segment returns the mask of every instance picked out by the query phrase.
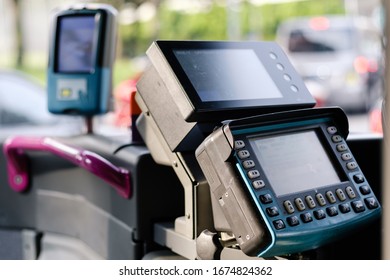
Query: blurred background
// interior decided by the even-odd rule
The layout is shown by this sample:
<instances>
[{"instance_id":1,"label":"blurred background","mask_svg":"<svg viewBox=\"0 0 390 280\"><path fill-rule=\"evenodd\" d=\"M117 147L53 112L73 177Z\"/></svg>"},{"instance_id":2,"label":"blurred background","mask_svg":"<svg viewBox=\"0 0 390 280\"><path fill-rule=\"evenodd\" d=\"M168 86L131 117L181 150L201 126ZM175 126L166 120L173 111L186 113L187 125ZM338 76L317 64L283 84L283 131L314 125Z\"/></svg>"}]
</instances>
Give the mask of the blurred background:
<instances>
[{"instance_id":1,"label":"blurred background","mask_svg":"<svg viewBox=\"0 0 390 280\"><path fill-rule=\"evenodd\" d=\"M114 73L113 111L96 119L99 133L113 135L126 134L130 125L129 92L134 90L136 81L146 64L145 51L154 39L200 40L276 40L284 49L316 100L318 106L340 106L346 110L350 119L350 132L381 134L381 105L383 97L383 34L384 16L381 0L297 0L135 0L131 1L114 0L110 1L92 1L112 5L118 10L119 27L117 52ZM54 8L81 1L51 0L0 0L0 139L13 134L50 134L61 135L78 134L83 128L82 120L76 117L61 117L48 114L46 107L46 70L48 55L49 25L50 14Z\"/></svg>"}]
</instances>

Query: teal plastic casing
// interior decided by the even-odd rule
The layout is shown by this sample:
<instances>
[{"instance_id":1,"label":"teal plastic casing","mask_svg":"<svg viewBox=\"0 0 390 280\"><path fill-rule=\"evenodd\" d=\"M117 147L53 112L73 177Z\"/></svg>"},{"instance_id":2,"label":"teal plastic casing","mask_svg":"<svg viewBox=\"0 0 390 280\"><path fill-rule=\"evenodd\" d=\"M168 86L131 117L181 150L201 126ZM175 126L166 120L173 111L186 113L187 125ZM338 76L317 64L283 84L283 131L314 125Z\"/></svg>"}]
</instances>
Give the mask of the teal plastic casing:
<instances>
[{"instance_id":1,"label":"teal plastic casing","mask_svg":"<svg viewBox=\"0 0 390 280\"><path fill-rule=\"evenodd\" d=\"M116 38L116 11L112 6L101 4L85 4L81 5L75 5L61 10L54 13L51 20L51 32L47 78L48 92L48 108L51 113L58 114L73 114L90 116L107 112L109 108L112 86L112 68L115 54ZM93 24L93 29L89 30L81 24L77 25L77 21L84 19L90 19L91 25ZM88 56L90 60L87 65L77 65L78 55ZM90 32L91 38L90 42L83 41L82 36L83 32ZM64 57L65 51L63 52L67 47L71 48L70 58ZM74 65L68 64L71 59L75 61ZM65 24L69 25L65 32ZM75 44L79 44L78 46L74 47Z\"/></svg>"},{"instance_id":2,"label":"teal plastic casing","mask_svg":"<svg viewBox=\"0 0 390 280\"><path fill-rule=\"evenodd\" d=\"M379 217L381 212L381 206L349 149L345 140L348 134L348 120L341 108L316 108L276 113L226 122L209 136L197 149L196 156L204 174L209 183L211 193L224 215L242 251L250 256L269 257L307 251L336 240L350 233L355 229ZM319 168L315 163L325 159L328 165L326 172L334 174L335 180L327 184L322 183L321 172L318 173L318 185L312 181L310 186L293 188L294 184L284 167L276 168L265 161L273 160L277 163L291 161L296 163L289 167L293 170L303 159L291 159L300 148L289 141L295 134L302 139L308 135L316 138L321 148L311 153L309 158L314 164L314 168ZM285 154L275 151L277 159L272 159L273 153L260 154L255 143L260 139L272 139L286 142L285 151L293 151ZM287 181L282 191L275 182L280 180L291 180L291 189ZM304 140L307 145L311 145L309 140ZM329 179L323 178L325 183Z\"/></svg>"}]
</instances>

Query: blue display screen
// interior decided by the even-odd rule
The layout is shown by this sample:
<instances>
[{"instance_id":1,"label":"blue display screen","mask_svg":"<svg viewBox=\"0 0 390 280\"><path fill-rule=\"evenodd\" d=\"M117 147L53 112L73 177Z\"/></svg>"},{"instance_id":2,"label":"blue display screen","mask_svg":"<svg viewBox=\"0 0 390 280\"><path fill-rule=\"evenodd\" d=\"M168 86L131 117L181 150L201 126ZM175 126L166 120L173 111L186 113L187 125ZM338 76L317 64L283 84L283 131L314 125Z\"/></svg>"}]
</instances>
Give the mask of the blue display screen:
<instances>
[{"instance_id":1,"label":"blue display screen","mask_svg":"<svg viewBox=\"0 0 390 280\"><path fill-rule=\"evenodd\" d=\"M250 141L256 155L261 163L265 173L273 188L277 196L300 192L331 185L342 182L328 154L321 143L315 131L310 130L301 132L253 138Z\"/></svg>"},{"instance_id":2,"label":"blue display screen","mask_svg":"<svg viewBox=\"0 0 390 280\"><path fill-rule=\"evenodd\" d=\"M202 102L219 101L253 100L276 98L283 98L282 94L270 76L253 49L182 49L173 51L176 57Z\"/></svg>"},{"instance_id":3,"label":"blue display screen","mask_svg":"<svg viewBox=\"0 0 390 280\"><path fill-rule=\"evenodd\" d=\"M58 44L56 69L58 72L71 73L78 73L93 72L95 63L97 38L97 32L95 32L96 25L95 16L93 15L89 15L85 16L70 16L59 18L59 27L58 31L59 35L58 40Z\"/></svg>"}]
</instances>

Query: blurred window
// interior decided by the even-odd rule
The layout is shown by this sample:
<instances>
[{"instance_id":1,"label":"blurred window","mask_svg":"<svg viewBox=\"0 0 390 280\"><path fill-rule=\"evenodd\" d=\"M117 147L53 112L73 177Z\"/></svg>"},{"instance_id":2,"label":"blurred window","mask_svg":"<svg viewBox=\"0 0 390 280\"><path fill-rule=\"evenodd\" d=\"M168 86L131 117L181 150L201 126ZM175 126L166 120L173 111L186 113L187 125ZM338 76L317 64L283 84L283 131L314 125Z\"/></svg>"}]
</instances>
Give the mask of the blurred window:
<instances>
[{"instance_id":1,"label":"blurred window","mask_svg":"<svg viewBox=\"0 0 390 280\"><path fill-rule=\"evenodd\" d=\"M0 107L0 125L10 125L27 124L30 122L28 118L25 116L19 113L17 113L7 110L6 108L2 109Z\"/></svg>"},{"instance_id":2,"label":"blurred window","mask_svg":"<svg viewBox=\"0 0 390 280\"><path fill-rule=\"evenodd\" d=\"M1 121L7 120L7 124L28 123L34 123L38 124L53 123L53 119L47 110L46 103L45 90L33 82L23 75L10 72L0 72L0 108L2 111L2 116Z\"/></svg>"},{"instance_id":3,"label":"blurred window","mask_svg":"<svg viewBox=\"0 0 390 280\"><path fill-rule=\"evenodd\" d=\"M329 29L325 30L295 29L290 34L288 47L290 52L327 52L344 51L352 48L352 31L349 29Z\"/></svg>"},{"instance_id":4,"label":"blurred window","mask_svg":"<svg viewBox=\"0 0 390 280\"><path fill-rule=\"evenodd\" d=\"M379 57L381 54L382 49L380 36L379 33L377 33L370 31L364 31L360 40L359 40L362 52L366 54L368 54L375 55Z\"/></svg>"}]
</instances>

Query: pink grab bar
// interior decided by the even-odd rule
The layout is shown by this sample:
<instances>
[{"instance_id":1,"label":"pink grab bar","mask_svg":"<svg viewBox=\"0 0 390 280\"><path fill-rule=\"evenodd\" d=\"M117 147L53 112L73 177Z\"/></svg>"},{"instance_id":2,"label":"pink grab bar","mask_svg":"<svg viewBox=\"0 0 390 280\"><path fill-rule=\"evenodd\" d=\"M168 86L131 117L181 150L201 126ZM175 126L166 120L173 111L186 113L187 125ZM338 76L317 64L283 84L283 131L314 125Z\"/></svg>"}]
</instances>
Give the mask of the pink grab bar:
<instances>
[{"instance_id":1,"label":"pink grab bar","mask_svg":"<svg viewBox=\"0 0 390 280\"><path fill-rule=\"evenodd\" d=\"M130 172L122 167L118 167L99 155L90 151L80 148L68 145L49 137L31 137L15 136L7 139L4 144L3 151L7 160L8 181L12 189L18 192L24 192L28 187L30 182L27 158L27 155L23 152L27 150L46 151L67 160L99 177L116 189L116 190L123 198L130 198L132 194Z\"/></svg>"}]
</instances>

